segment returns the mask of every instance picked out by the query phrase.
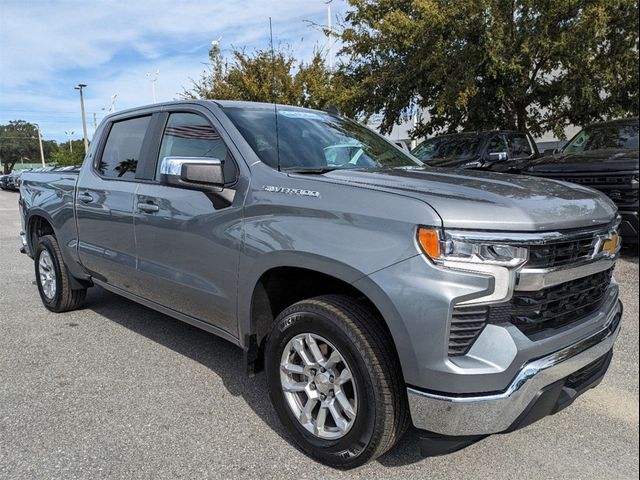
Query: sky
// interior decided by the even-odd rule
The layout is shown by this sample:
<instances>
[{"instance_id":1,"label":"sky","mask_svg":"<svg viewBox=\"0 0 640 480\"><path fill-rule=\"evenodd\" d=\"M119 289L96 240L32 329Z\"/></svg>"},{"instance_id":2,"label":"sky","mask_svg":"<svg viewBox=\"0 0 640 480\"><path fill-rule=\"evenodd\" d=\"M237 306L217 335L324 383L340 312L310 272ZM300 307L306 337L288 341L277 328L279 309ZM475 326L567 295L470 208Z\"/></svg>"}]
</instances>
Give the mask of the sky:
<instances>
[{"instance_id":1,"label":"sky","mask_svg":"<svg viewBox=\"0 0 640 480\"><path fill-rule=\"evenodd\" d=\"M100 122L110 108L114 94L116 110L153 103L152 83L146 74L157 75L156 88L158 102L175 99L205 68L211 42L218 39L223 54L229 55L233 47L246 47L248 51L269 48L269 16L273 19L274 45L289 45L297 59L308 60L316 47L326 51L327 40L320 27L309 24L327 25L327 0L128 0L56 0L0 0L0 124L19 119L39 124L44 138L63 142L70 138L65 132L74 132L72 138L82 139L82 124L78 91L73 88L80 83L88 84L84 91L89 139L94 131L93 115ZM332 0L333 17L343 16L347 5L344 0Z\"/></svg>"}]
</instances>

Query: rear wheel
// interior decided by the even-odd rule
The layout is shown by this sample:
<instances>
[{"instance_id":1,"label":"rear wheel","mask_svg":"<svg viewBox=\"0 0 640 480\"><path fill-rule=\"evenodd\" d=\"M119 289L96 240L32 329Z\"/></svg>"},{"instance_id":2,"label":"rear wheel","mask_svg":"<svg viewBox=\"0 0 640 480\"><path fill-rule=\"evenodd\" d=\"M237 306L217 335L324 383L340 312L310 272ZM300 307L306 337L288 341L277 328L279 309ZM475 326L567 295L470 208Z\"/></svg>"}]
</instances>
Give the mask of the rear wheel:
<instances>
[{"instance_id":1,"label":"rear wheel","mask_svg":"<svg viewBox=\"0 0 640 480\"><path fill-rule=\"evenodd\" d=\"M86 289L72 289L70 285L70 275L64 263L56 237L52 235L46 235L39 238L36 247L34 258L36 281L42 302L46 308L54 312L63 312L80 308L86 296Z\"/></svg>"},{"instance_id":2,"label":"rear wheel","mask_svg":"<svg viewBox=\"0 0 640 480\"><path fill-rule=\"evenodd\" d=\"M374 459L392 447L406 428L409 419L406 398L398 361L389 338L371 312L350 297L337 295L327 295L299 302L286 309L278 317L266 345L266 373L271 399L282 422L301 448L309 455L330 466L346 469L357 467Z\"/></svg>"}]
</instances>

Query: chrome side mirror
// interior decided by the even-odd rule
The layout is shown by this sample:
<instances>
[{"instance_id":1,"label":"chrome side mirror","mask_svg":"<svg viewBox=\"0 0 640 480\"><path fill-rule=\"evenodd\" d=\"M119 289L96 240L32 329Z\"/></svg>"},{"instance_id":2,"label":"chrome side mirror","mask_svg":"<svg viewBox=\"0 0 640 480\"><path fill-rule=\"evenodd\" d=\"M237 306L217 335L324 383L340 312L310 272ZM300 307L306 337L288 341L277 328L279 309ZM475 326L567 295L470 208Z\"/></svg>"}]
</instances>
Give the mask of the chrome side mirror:
<instances>
[{"instance_id":1,"label":"chrome side mirror","mask_svg":"<svg viewBox=\"0 0 640 480\"><path fill-rule=\"evenodd\" d=\"M493 153L489 153L488 157L490 162L494 162L505 161L508 159L508 153L506 152L495 152Z\"/></svg>"},{"instance_id":2,"label":"chrome side mirror","mask_svg":"<svg viewBox=\"0 0 640 480\"><path fill-rule=\"evenodd\" d=\"M160 180L162 184L187 188L196 189L200 187L214 187L221 188L225 185L223 168L224 162L218 159L209 157L165 157L161 160L160 171Z\"/></svg>"}]
</instances>

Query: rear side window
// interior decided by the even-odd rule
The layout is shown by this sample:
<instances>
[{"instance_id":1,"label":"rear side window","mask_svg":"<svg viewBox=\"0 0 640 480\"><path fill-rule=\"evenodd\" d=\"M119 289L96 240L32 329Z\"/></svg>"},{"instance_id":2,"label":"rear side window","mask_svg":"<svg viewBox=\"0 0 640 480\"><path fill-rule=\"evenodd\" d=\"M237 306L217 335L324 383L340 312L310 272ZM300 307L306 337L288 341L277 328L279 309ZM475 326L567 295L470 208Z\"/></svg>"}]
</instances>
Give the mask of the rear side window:
<instances>
[{"instance_id":1,"label":"rear side window","mask_svg":"<svg viewBox=\"0 0 640 480\"><path fill-rule=\"evenodd\" d=\"M226 146L216 130L205 117L192 113L172 113L168 119L162 139L156 171L156 179L160 178L160 167L162 159L166 157L207 157L219 159L224 162L225 183L230 183L236 180L236 167Z\"/></svg>"},{"instance_id":2,"label":"rear side window","mask_svg":"<svg viewBox=\"0 0 640 480\"><path fill-rule=\"evenodd\" d=\"M508 142L511 158L523 158L531 156L533 153L529 140L527 136L523 134L518 134L514 135L508 135Z\"/></svg>"},{"instance_id":3,"label":"rear side window","mask_svg":"<svg viewBox=\"0 0 640 480\"><path fill-rule=\"evenodd\" d=\"M134 179L141 153L143 141L150 121L151 116L146 116L115 122L114 122L109 133L100 161L96 168L104 177L130 180Z\"/></svg>"}]
</instances>

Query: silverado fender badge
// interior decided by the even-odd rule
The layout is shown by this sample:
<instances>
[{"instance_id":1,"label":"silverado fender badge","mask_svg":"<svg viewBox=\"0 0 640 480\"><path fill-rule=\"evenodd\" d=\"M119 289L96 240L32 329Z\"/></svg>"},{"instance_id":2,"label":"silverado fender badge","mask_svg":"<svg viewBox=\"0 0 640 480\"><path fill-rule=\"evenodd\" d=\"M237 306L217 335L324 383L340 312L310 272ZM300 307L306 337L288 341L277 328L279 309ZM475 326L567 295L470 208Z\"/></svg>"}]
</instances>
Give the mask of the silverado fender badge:
<instances>
[{"instance_id":1,"label":"silverado fender badge","mask_svg":"<svg viewBox=\"0 0 640 480\"><path fill-rule=\"evenodd\" d=\"M319 198L321 194L317 191L315 191L304 189L293 188L276 186L265 185L262 190L272 193L279 193L289 195L305 196Z\"/></svg>"}]
</instances>

